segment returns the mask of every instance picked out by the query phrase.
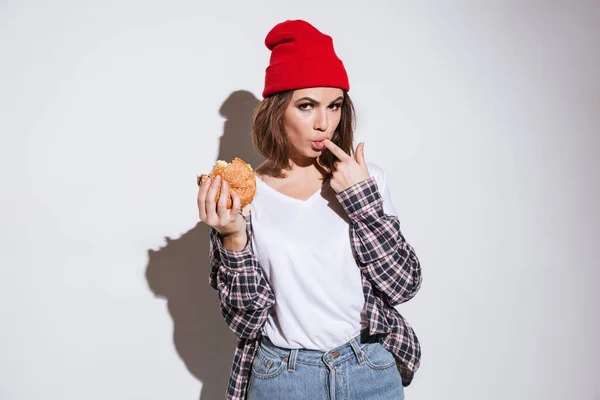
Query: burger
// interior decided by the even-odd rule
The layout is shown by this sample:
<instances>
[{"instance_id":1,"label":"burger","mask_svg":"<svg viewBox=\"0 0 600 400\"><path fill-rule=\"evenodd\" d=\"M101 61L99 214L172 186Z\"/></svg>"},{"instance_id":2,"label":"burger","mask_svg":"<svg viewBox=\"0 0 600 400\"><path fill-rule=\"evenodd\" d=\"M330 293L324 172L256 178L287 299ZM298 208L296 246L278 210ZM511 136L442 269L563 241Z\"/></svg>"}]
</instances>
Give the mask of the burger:
<instances>
[{"instance_id":1,"label":"burger","mask_svg":"<svg viewBox=\"0 0 600 400\"><path fill-rule=\"evenodd\" d=\"M240 199L240 207L242 208L251 203L255 196L256 192L256 179L251 166L239 158L236 157L230 164L222 160L218 160L210 174L203 174L197 177L197 183L199 187L205 180L209 178L213 179L220 175L222 180L228 183L229 190L235 192ZM231 196L230 195L227 200L227 208L231 209L233 204ZM215 201L220 198L221 186L217 190Z\"/></svg>"}]
</instances>

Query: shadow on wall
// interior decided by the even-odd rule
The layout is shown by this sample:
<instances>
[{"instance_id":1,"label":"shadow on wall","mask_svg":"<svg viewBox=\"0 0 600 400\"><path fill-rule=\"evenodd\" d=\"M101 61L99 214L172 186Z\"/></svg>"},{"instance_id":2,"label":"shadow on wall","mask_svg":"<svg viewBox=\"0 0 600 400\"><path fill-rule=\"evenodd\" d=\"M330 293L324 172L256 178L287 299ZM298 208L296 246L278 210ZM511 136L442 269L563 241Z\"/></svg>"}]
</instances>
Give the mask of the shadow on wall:
<instances>
[{"instance_id":1,"label":"shadow on wall","mask_svg":"<svg viewBox=\"0 0 600 400\"><path fill-rule=\"evenodd\" d=\"M200 400L224 399L237 338L230 330L221 315L217 292L209 286L208 280L210 267L208 262L209 244L209 227L198 220L197 225L177 239L166 238L166 246L156 251L148 250L149 260L146 271L146 278L154 296L167 299L168 309L174 324L174 343L179 355L192 375L203 383ZM236 91L231 94L218 111L225 118L224 129L217 158L229 162L234 158L239 157L256 168L264 159L254 151L251 140L252 113L260 101L249 91Z\"/></svg>"}]
</instances>

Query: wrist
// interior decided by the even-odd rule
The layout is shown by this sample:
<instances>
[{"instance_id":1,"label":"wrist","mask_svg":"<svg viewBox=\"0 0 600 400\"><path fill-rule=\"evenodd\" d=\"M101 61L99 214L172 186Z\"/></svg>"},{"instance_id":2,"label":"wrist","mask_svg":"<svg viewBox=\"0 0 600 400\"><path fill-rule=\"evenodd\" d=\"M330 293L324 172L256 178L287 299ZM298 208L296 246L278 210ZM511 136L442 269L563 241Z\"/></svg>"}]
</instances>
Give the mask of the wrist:
<instances>
[{"instance_id":1,"label":"wrist","mask_svg":"<svg viewBox=\"0 0 600 400\"><path fill-rule=\"evenodd\" d=\"M247 235L245 231L239 232L221 235L222 242L224 247L229 250L236 251L240 251L244 249L247 243Z\"/></svg>"}]
</instances>

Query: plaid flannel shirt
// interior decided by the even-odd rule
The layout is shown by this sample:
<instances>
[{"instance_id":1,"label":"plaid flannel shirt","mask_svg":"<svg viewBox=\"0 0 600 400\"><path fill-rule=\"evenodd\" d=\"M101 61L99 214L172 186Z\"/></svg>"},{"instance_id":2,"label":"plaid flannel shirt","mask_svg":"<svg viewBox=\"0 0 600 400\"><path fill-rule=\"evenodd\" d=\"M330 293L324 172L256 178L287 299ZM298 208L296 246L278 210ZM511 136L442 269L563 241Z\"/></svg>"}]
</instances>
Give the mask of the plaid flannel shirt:
<instances>
[{"instance_id":1,"label":"plaid flannel shirt","mask_svg":"<svg viewBox=\"0 0 600 400\"><path fill-rule=\"evenodd\" d=\"M383 213L383 201L373 176L337 194L336 197L350 218L350 239L357 264L361 271L369 333L380 337L381 344L394 355L404 386L408 386L420 364L421 349L417 338L412 328L394 307L412 298L420 288L422 278L420 264L413 249L406 241L401 232L398 218ZM252 237L251 214L246 217L248 243L242 251L225 250L215 228L210 229L210 255L211 267L209 284L218 291L222 313L227 324L238 337L226 397L230 400L241 400L245 399L252 363L258 347L261 330L276 299L252 249Z\"/></svg>"}]
</instances>

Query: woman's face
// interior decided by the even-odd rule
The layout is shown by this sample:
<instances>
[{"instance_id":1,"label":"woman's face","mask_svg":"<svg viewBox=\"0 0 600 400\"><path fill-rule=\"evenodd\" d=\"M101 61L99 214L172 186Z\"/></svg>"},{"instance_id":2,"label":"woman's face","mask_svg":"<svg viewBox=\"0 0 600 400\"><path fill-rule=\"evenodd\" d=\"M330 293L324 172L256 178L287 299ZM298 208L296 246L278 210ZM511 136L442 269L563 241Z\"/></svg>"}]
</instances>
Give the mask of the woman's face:
<instances>
[{"instance_id":1,"label":"woman's face","mask_svg":"<svg viewBox=\"0 0 600 400\"><path fill-rule=\"evenodd\" d=\"M340 121L341 115L341 107L344 97L343 90L338 88L317 87L315 88L299 89L294 91L292 99L285 112L283 124L284 130L291 144L293 157L305 158L315 158L320 156L324 148L323 139L331 139Z\"/></svg>"}]
</instances>

